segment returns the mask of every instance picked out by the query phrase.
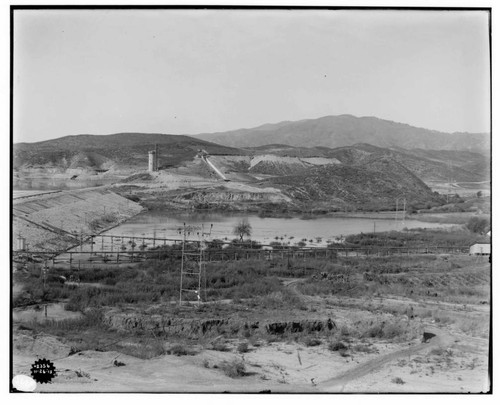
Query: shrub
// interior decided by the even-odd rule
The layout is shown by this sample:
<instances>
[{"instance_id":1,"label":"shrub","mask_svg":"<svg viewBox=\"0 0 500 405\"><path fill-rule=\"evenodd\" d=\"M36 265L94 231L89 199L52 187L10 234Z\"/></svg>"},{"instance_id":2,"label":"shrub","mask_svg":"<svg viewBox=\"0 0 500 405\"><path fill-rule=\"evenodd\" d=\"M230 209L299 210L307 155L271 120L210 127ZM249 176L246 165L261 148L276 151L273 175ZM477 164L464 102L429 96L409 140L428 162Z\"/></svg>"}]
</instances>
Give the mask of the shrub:
<instances>
[{"instance_id":1,"label":"shrub","mask_svg":"<svg viewBox=\"0 0 500 405\"><path fill-rule=\"evenodd\" d=\"M443 324L448 324L453 322L453 319L447 316L441 316L435 315L434 318L435 322Z\"/></svg>"},{"instance_id":2,"label":"shrub","mask_svg":"<svg viewBox=\"0 0 500 405\"><path fill-rule=\"evenodd\" d=\"M168 350L167 349L167 354L170 354L178 356L193 355L196 353L191 349L187 348L184 345L178 344L173 346Z\"/></svg>"},{"instance_id":3,"label":"shrub","mask_svg":"<svg viewBox=\"0 0 500 405\"><path fill-rule=\"evenodd\" d=\"M486 232L489 227L489 222L488 220L483 218L479 218L474 216L475 217L470 218L466 226L468 230L469 230L474 233L479 233L481 234Z\"/></svg>"},{"instance_id":4,"label":"shrub","mask_svg":"<svg viewBox=\"0 0 500 405\"><path fill-rule=\"evenodd\" d=\"M441 356L445 353L445 350L439 347L432 349L429 353L430 355Z\"/></svg>"},{"instance_id":5,"label":"shrub","mask_svg":"<svg viewBox=\"0 0 500 405\"><path fill-rule=\"evenodd\" d=\"M212 344L212 350L214 350L224 352L228 352L231 350L228 346L221 342L217 342Z\"/></svg>"},{"instance_id":6,"label":"shrub","mask_svg":"<svg viewBox=\"0 0 500 405\"><path fill-rule=\"evenodd\" d=\"M331 341L328 345L328 349L331 351L334 351L347 350L348 348L342 341L334 340L335 341Z\"/></svg>"},{"instance_id":7,"label":"shrub","mask_svg":"<svg viewBox=\"0 0 500 405\"><path fill-rule=\"evenodd\" d=\"M322 343L320 339L309 337L307 337L304 341L305 346L309 347L318 346Z\"/></svg>"},{"instance_id":8,"label":"shrub","mask_svg":"<svg viewBox=\"0 0 500 405\"><path fill-rule=\"evenodd\" d=\"M173 355L180 356L187 355L188 353L187 349L182 345L175 345L168 350L167 349L167 354L171 354Z\"/></svg>"},{"instance_id":9,"label":"shrub","mask_svg":"<svg viewBox=\"0 0 500 405\"><path fill-rule=\"evenodd\" d=\"M342 325L340 329L340 335L345 337L350 335L352 333L347 325Z\"/></svg>"},{"instance_id":10,"label":"shrub","mask_svg":"<svg viewBox=\"0 0 500 405\"><path fill-rule=\"evenodd\" d=\"M252 333L250 329L245 329L242 333L243 337L248 338L250 338L252 335Z\"/></svg>"},{"instance_id":11,"label":"shrub","mask_svg":"<svg viewBox=\"0 0 500 405\"><path fill-rule=\"evenodd\" d=\"M239 344L237 348L238 352L243 353L245 353L249 351L248 343L247 342L243 342Z\"/></svg>"},{"instance_id":12,"label":"shrub","mask_svg":"<svg viewBox=\"0 0 500 405\"><path fill-rule=\"evenodd\" d=\"M376 350L367 345L358 344L353 347L352 348L353 351L365 353L372 353L376 351Z\"/></svg>"},{"instance_id":13,"label":"shrub","mask_svg":"<svg viewBox=\"0 0 500 405\"><path fill-rule=\"evenodd\" d=\"M391 380L391 381L396 384L405 384L405 383L400 377L396 377Z\"/></svg>"},{"instance_id":14,"label":"shrub","mask_svg":"<svg viewBox=\"0 0 500 405\"><path fill-rule=\"evenodd\" d=\"M72 302L69 302L64 305L64 309L67 311L77 312L80 311L80 306Z\"/></svg>"},{"instance_id":15,"label":"shrub","mask_svg":"<svg viewBox=\"0 0 500 405\"><path fill-rule=\"evenodd\" d=\"M377 338L382 338L384 335L383 328L381 324L379 324L371 327L362 334L362 337Z\"/></svg>"},{"instance_id":16,"label":"shrub","mask_svg":"<svg viewBox=\"0 0 500 405\"><path fill-rule=\"evenodd\" d=\"M164 345L162 341L154 339L146 342L142 342L137 345L129 345L116 347L115 351L116 350L122 353L143 359L150 359L156 357L161 356L167 353L168 355L168 351L166 351Z\"/></svg>"},{"instance_id":17,"label":"shrub","mask_svg":"<svg viewBox=\"0 0 500 405\"><path fill-rule=\"evenodd\" d=\"M226 375L231 378L235 378L243 376L247 375L246 374L246 370L245 366L243 362L239 360L234 360L230 362L224 362L218 365L218 369L219 367L224 373Z\"/></svg>"},{"instance_id":18,"label":"shrub","mask_svg":"<svg viewBox=\"0 0 500 405\"><path fill-rule=\"evenodd\" d=\"M405 331L401 325L397 323L389 323L391 324L386 324L383 329L383 337L388 339L392 339L399 336L404 335Z\"/></svg>"}]
</instances>

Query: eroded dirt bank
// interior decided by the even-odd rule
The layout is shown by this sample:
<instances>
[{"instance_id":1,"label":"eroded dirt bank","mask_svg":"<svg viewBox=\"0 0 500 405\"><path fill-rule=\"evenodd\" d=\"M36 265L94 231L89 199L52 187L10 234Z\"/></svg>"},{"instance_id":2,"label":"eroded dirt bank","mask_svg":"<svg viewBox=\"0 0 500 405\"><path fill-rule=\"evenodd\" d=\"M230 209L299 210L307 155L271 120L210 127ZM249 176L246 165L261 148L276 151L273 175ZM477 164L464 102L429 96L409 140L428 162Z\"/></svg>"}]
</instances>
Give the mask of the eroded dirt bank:
<instances>
[{"instance_id":1,"label":"eroded dirt bank","mask_svg":"<svg viewBox=\"0 0 500 405\"><path fill-rule=\"evenodd\" d=\"M103 187L99 188L53 192L32 196L18 198L13 201L13 234L24 238L30 250L64 250L80 243L79 234L87 235L97 233L117 225L142 211L144 207ZM14 250L17 250L17 238L13 238Z\"/></svg>"}]
</instances>

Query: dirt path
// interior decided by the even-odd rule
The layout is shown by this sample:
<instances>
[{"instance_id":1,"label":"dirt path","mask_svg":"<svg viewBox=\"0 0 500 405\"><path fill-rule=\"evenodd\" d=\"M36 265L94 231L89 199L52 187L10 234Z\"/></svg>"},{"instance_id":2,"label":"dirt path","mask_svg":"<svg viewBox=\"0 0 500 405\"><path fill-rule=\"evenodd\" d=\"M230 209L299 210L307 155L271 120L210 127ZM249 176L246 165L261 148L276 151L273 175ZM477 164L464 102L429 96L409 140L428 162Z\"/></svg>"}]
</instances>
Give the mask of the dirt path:
<instances>
[{"instance_id":1,"label":"dirt path","mask_svg":"<svg viewBox=\"0 0 500 405\"><path fill-rule=\"evenodd\" d=\"M305 282L306 280L302 278L295 278L291 279L283 279L282 281L284 286L294 293L305 303L317 303L322 302L322 298L305 295L300 292L297 287L301 283Z\"/></svg>"},{"instance_id":2,"label":"dirt path","mask_svg":"<svg viewBox=\"0 0 500 405\"><path fill-rule=\"evenodd\" d=\"M318 381L317 389L321 391L330 392L342 392L347 384L360 379L368 375L376 373L386 365L396 360L408 358L424 351L428 352L435 348L447 349L454 346L457 350L463 349L469 352L475 347L484 347L485 343L484 339L469 336L452 334L427 322L422 324L423 331L436 335L425 343L421 343L416 345L379 356L371 360L365 362L341 374L323 381ZM295 293L306 302L311 303L316 301L316 297L310 297L301 293L298 289L298 285L306 280L298 278L283 280L283 285ZM421 304L420 302L394 296L382 299L388 303L402 305L406 305L410 304L417 305ZM438 306L442 304L450 310L456 312L462 312L466 310L459 305L444 303L427 303L427 305L432 304ZM479 314L486 312L488 308L473 305L467 307L467 312L471 312ZM460 342L459 346L456 342Z\"/></svg>"},{"instance_id":3,"label":"dirt path","mask_svg":"<svg viewBox=\"0 0 500 405\"><path fill-rule=\"evenodd\" d=\"M343 391L344 387L347 383L360 378L375 371L384 365L397 359L414 355L424 350L428 350L440 346L448 346L455 340L452 336L442 332L440 329L434 327L429 326L425 327L425 331L436 335L426 343L421 343L421 344L387 354L366 362L356 367L341 375L322 382L319 384L319 388L328 392L335 391L340 386L340 391Z\"/></svg>"}]
</instances>

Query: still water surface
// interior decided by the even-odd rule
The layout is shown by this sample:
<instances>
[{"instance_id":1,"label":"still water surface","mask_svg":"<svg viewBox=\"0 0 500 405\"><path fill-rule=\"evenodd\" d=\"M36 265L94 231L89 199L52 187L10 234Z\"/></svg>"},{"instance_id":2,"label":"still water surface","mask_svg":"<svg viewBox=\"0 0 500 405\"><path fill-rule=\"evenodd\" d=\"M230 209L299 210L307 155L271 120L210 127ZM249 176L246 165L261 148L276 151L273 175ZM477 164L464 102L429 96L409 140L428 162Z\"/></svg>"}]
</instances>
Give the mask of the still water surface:
<instances>
[{"instance_id":1,"label":"still water surface","mask_svg":"<svg viewBox=\"0 0 500 405\"><path fill-rule=\"evenodd\" d=\"M138 238L138 244L141 237L149 237L181 239L180 230L184 224L198 227L198 230L190 234L189 239L198 239L196 232L200 232L202 225L205 232L209 231L212 224L210 239L231 239L235 238L233 231L235 225L244 218L252 225L252 239L266 244L276 240L289 242L293 245L302 239L313 240L312 244L325 244L328 240L332 241L346 235L360 233L378 232L394 230L402 230L406 228L446 228L454 225L449 224L429 223L416 220L408 220L402 221L401 215L396 222L394 214L387 214L386 218L379 218L375 219L366 217L359 218L326 216L303 219L298 217L288 218L263 218L256 215L247 215L228 213L196 213L144 212L124 223L104 233L104 235L115 235ZM322 243L318 243L317 238L322 238ZM153 243L146 241L148 245Z\"/></svg>"}]
</instances>

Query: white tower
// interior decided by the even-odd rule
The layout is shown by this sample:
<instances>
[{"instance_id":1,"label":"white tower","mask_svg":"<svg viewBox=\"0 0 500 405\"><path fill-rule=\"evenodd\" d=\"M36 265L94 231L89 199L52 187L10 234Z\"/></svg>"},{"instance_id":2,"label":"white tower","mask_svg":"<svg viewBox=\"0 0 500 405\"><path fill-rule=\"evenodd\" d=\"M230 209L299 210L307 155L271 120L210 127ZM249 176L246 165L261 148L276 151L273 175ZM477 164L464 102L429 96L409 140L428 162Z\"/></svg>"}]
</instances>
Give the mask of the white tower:
<instances>
[{"instance_id":1,"label":"white tower","mask_svg":"<svg viewBox=\"0 0 500 405\"><path fill-rule=\"evenodd\" d=\"M148 152L149 158L148 167L148 171L151 172L157 171L157 164L156 151L154 150Z\"/></svg>"}]
</instances>

